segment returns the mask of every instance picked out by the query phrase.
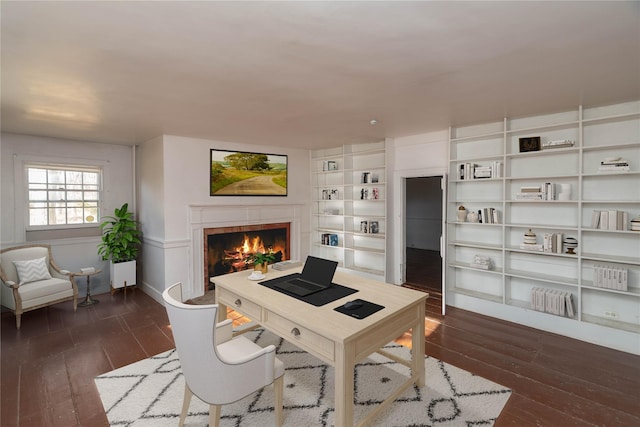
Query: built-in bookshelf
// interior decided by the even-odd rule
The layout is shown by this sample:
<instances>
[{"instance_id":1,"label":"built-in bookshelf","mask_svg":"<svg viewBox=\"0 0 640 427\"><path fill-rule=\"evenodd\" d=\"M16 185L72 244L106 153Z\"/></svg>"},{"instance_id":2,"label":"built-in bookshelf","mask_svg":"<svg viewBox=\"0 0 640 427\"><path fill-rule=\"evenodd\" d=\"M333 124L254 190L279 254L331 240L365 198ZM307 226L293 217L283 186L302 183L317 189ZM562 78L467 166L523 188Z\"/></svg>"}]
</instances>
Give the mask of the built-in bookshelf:
<instances>
[{"instance_id":1,"label":"built-in bookshelf","mask_svg":"<svg viewBox=\"0 0 640 427\"><path fill-rule=\"evenodd\" d=\"M313 201L312 222L312 243L311 254L338 261L340 266L362 274L385 280L386 260L386 179L386 141L374 143L347 145L330 149L315 150L311 152L312 196Z\"/></svg>"},{"instance_id":2,"label":"built-in bookshelf","mask_svg":"<svg viewBox=\"0 0 640 427\"><path fill-rule=\"evenodd\" d=\"M640 101L522 118L506 118L499 122L450 129L447 237L447 303L453 305L635 353L640 354L640 222L631 222L640 216ZM497 222L482 221L474 217L489 209L497 211ZM488 260L490 268L473 268L475 257ZM459 213L459 206L476 215L463 219Z\"/></svg>"}]
</instances>

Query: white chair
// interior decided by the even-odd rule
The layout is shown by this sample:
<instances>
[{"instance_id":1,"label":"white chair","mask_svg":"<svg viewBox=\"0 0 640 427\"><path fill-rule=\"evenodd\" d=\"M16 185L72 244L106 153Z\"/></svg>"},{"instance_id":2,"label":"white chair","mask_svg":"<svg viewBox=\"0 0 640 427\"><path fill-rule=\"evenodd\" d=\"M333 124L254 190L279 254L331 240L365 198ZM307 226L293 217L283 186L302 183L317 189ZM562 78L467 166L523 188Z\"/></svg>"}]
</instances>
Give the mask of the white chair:
<instances>
[{"instance_id":1,"label":"white chair","mask_svg":"<svg viewBox=\"0 0 640 427\"><path fill-rule=\"evenodd\" d=\"M7 248L0 251L0 272L2 305L14 312L16 317L16 327L20 330L22 313L68 300L73 300L74 312L77 308L78 289L73 274L68 271L62 269L54 262L49 245L37 244L31 244Z\"/></svg>"},{"instance_id":2,"label":"white chair","mask_svg":"<svg viewBox=\"0 0 640 427\"><path fill-rule=\"evenodd\" d=\"M283 390L284 364L275 357L275 347L272 345L262 348L241 335L232 339L231 319L216 324L218 305L195 305L182 303L182 283L177 283L164 290L163 295L171 326L173 336L185 380L185 392L179 426L183 426L193 394L210 405L209 426L219 426L221 405L227 404L237 401L270 384L274 383L275 401L275 420L277 426L281 426L283 421Z\"/></svg>"}]
</instances>

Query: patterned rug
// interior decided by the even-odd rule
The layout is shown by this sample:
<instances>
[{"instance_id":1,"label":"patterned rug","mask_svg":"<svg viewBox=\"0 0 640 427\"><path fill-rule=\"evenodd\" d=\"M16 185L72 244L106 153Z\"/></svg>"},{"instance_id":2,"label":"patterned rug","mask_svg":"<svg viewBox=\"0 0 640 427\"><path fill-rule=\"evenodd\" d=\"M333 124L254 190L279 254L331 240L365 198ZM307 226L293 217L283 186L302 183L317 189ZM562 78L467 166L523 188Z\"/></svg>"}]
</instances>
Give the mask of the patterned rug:
<instances>
[{"instance_id":1,"label":"patterned rug","mask_svg":"<svg viewBox=\"0 0 640 427\"><path fill-rule=\"evenodd\" d=\"M502 410L511 393L509 389L431 357L425 357L426 375L426 386L410 388L387 409L380 414L374 425L387 427L452 426L491 426ZM111 426L153 427L177 425L183 398L184 382L176 351L171 350L96 377L95 381ZM258 329L244 334L261 346L275 344L279 358L286 365L284 397L284 425L293 427L308 426L333 426L333 368L311 355L269 332ZM374 353L355 368L355 420L362 419L374 405L382 401L407 378L409 368ZM222 408L221 427L248 427L274 425L272 386ZM185 426L206 426L208 421L208 406L194 396ZM409 358L409 349L391 342L384 350L404 358Z\"/></svg>"}]
</instances>

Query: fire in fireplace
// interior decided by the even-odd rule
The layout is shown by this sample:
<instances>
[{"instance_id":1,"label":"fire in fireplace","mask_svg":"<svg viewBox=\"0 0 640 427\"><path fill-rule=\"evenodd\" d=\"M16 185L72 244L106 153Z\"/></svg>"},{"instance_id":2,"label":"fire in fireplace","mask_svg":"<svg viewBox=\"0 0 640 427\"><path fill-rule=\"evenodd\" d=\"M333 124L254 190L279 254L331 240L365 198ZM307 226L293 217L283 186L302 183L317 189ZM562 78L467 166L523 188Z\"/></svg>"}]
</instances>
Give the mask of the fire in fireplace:
<instances>
[{"instance_id":1,"label":"fire in fireplace","mask_svg":"<svg viewBox=\"0 0 640 427\"><path fill-rule=\"evenodd\" d=\"M289 259L290 231L290 223L275 223L244 226L204 228L205 289L213 289L209 279L215 276L243 270L252 267L250 259L252 255L258 252L271 252L275 254L275 262Z\"/></svg>"}]
</instances>

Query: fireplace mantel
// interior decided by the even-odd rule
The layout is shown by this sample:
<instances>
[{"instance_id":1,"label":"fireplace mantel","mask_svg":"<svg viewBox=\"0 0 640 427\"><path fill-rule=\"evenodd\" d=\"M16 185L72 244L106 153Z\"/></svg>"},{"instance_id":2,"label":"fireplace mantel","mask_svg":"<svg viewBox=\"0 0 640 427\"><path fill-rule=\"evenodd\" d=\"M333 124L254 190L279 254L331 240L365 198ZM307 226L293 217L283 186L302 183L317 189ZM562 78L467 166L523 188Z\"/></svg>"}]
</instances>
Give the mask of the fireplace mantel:
<instances>
[{"instance_id":1,"label":"fireplace mantel","mask_svg":"<svg viewBox=\"0 0 640 427\"><path fill-rule=\"evenodd\" d=\"M189 205L190 249L189 259L190 267L190 279L188 285L183 288L184 298L193 298L203 294L204 270L204 246L203 229L208 228L240 226L287 222L291 223L290 259L300 259L301 253L301 226L305 212L304 205L298 204L263 204L259 205Z\"/></svg>"}]
</instances>

